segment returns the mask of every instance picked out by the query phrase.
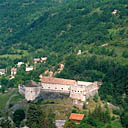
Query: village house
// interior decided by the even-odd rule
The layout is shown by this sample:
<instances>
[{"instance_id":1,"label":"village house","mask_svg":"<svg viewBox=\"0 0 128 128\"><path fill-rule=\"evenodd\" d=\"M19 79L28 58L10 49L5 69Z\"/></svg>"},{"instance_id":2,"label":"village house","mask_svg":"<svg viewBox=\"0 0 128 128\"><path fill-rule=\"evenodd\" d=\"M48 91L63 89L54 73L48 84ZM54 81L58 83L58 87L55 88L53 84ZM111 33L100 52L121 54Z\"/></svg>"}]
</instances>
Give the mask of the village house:
<instances>
[{"instance_id":1,"label":"village house","mask_svg":"<svg viewBox=\"0 0 128 128\"><path fill-rule=\"evenodd\" d=\"M69 119L74 121L76 124L80 124L80 121L83 120L84 116L84 114L71 113L70 117L69 118Z\"/></svg>"},{"instance_id":2,"label":"village house","mask_svg":"<svg viewBox=\"0 0 128 128\"><path fill-rule=\"evenodd\" d=\"M33 62L35 63L33 64L38 64L36 63L40 62L40 58L34 58Z\"/></svg>"},{"instance_id":3,"label":"village house","mask_svg":"<svg viewBox=\"0 0 128 128\"><path fill-rule=\"evenodd\" d=\"M46 63L47 59L47 57L41 57L40 60L40 62L42 62Z\"/></svg>"},{"instance_id":4,"label":"village house","mask_svg":"<svg viewBox=\"0 0 128 128\"><path fill-rule=\"evenodd\" d=\"M116 9L111 13L114 15L118 14L117 13L117 10Z\"/></svg>"},{"instance_id":5,"label":"village house","mask_svg":"<svg viewBox=\"0 0 128 128\"><path fill-rule=\"evenodd\" d=\"M17 72L17 68L12 68L11 71L11 76L15 76Z\"/></svg>"},{"instance_id":6,"label":"village house","mask_svg":"<svg viewBox=\"0 0 128 128\"><path fill-rule=\"evenodd\" d=\"M5 69L0 69L0 75L5 75L6 71Z\"/></svg>"},{"instance_id":7,"label":"village house","mask_svg":"<svg viewBox=\"0 0 128 128\"><path fill-rule=\"evenodd\" d=\"M81 50L78 50L77 56L78 55L80 55L82 53Z\"/></svg>"},{"instance_id":8,"label":"village house","mask_svg":"<svg viewBox=\"0 0 128 128\"><path fill-rule=\"evenodd\" d=\"M25 127L21 127L24 128L30 128L26 126L23 126Z\"/></svg>"},{"instance_id":9,"label":"village house","mask_svg":"<svg viewBox=\"0 0 128 128\"><path fill-rule=\"evenodd\" d=\"M24 64L24 62L18 62L17 65L17 67L22 67L20 66Z\"/></svg>"},{"instance_id":10,"label":"village house","mask_svg":"<svg viewBox=\"0 0 128 128\"><path fill-rule=\"evenodd\" d=\"M33 63L36 64L39 62L41 62L42 64L42 62L46 63L47 57L41 57L39 58L35 58L33 59Z\"/></svg>"},{"instance_id":11,"label":"village house","mask_svg":"<svg viewBox=\"0 0 128 128\"><path fill-rule=\"evenodd\" d=\"M57 73L56 71L54 75L61 72L64 68L64 63L60 63L62 64L59 64L59 69L58 67Z\"/></svg>"},{"instance_id":12,"label":"village house","mask_svg":"<svg viewBox=\"0 0 128 128\"><path fill-rule=\"evenodd\" d=\"M29 72L33 70L34 69L33 66L26 66L26 72Z\"/></svg>"}]
</instances>

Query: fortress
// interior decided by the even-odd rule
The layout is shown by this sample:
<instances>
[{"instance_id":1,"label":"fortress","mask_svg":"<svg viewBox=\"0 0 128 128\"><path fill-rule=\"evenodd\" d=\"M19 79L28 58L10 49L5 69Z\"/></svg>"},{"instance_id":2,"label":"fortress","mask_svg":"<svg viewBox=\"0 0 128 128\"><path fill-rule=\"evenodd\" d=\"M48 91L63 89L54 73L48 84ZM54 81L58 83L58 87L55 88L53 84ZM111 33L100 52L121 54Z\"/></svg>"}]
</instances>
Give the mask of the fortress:
<instances>
[{"instance_id":1,"label":"fortress","mask_svg":"<svg viewBox=\"0 0 128 128\"><path fill-rule=\"evenodd\" d=\"M88 82L72 80L59 78L50 77L42 76L40 82L37 83L33 81L31 81L27 84L24 86L19 85L19 91L20 93L25 95L25 99L28 101L32 101L36 99L41 93L46 92L52 92L57 93L68 94L71 99L72 99L74 104L78 104L80 102L85 102L88 98L92 97L98 93L99 86L101 85L101 82Z\"/></svg>"}]
</instances>

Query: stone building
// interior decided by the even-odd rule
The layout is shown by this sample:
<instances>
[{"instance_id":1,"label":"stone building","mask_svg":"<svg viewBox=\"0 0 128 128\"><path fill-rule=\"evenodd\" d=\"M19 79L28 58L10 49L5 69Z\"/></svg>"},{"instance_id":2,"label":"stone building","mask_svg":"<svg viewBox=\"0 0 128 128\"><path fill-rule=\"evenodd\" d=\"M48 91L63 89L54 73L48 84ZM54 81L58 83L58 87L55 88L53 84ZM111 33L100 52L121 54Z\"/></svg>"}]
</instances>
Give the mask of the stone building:
<instances>
[{"instance_id":1,"label":"stone building","mask_svg":"<svg viewBox=\"0 0 128 128\"><path fill-rule=\"evenodd\" d=\"M33 101L34 100L39 96L40 92L40 88L39 84L35 83L37 82L31 81L27 84L26 83L25 90L25 99L28 101Z\"/></svg>"},{"instance_id":2,"label":"stone building","mask_svg":"<svg viewBox=\"0 0 128 128\"><path fill-rule=\"evenodd\" d=\"M73 87L76 83L76 81L75 80L63 79L58 78L48 77L43 76L41 79L41 86L44 91L56 92L63 93L70 93L70 89L72 85Z\"/></svg>"},{"instance_id":3,"label":"stone building","mask_svg":"<svg viewBox=\"0 0 128 128\"><path fill-rule=\"evenodd\" d=\"M97 82L91 82L77 81L77 84L73 86L71 86L70 95L71 98L74 99L74 105L76 101L76 105L79 100L80 100L84 102L85 101L87 101L85 100L92 96L96 95L98 93L99 85L98 87L99 83Z\"/></svg>"},{"instance_id":4,"label":"stone building","mask_svg":"<svg viewBox=\"0 0 128 128\"><path fill-rule=\"evenodd\" d=\"M37 83L33 81L31 81L25 86L25 97L27 101L32 101L36 99L40 94L46 92L50 92L59 93L68 94L73 101L73 104L80 104L82 105L88 98L92 97L98 93L99 85L101 85L101 83L97 82L88 82L72 80L67 79L57 78L42 76L41 78L41 82ZM19 92L22 92L23 94L23 87L19 87Z\"/></svg>"}]
</instances>

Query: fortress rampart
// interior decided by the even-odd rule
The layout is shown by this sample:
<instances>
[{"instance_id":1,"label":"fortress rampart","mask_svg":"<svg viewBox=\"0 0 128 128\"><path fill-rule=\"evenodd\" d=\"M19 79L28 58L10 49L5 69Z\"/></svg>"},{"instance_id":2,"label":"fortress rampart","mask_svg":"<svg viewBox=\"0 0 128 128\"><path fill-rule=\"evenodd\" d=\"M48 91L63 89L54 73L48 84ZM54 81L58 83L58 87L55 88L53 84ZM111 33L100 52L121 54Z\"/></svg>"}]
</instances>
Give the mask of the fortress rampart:
<instances>
[{"instance_id":1,"label":"fortress rampart","mask_svg":"<svg viewBox=\"0 0 128 128\"><path fill-rule=\"evenodd\" d=\"M70 98L74 100L75 101L80 101L84 102L90 97L92 97L98 93L99 85L101 85L101 82L88 82L80 81L65 79L58 78L48 77L43 76L41 79L41 82L37 83L33 81L31 81L23 87L24 86L19 85L19 92L23 94L23 90L24 91L25 99L28 101L32 101L36 99L41 93L46 92L51 92L58 93L69 94Z\"/></svg>"}]
</instances>

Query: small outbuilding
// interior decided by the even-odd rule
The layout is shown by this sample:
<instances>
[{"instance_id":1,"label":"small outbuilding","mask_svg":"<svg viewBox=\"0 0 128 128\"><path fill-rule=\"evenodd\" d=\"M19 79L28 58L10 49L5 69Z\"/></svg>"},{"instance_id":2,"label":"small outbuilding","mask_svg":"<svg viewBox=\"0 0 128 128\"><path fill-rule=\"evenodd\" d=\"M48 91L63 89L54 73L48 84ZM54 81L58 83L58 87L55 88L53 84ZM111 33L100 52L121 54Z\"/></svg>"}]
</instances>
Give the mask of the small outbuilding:
<instances>
[{"instance_id":1,"label":"small outbuilding","mask_svg":"<svg viewBox=\"0 0 128 128\"><path fill-rule=\"evenodd\" d=\"M80 124L80 121L83 120L84 116L84 114L72 113L71 114L69 119L73 120L76 124Z\"/></svg>"},{"instance_id":2,"label":"small outbuilding","mask_svg":"<svg viewBox=\"0 0 128 128\"><path fill-rule=\"evenodd\" d=\"M0 69L0 75L5 75L6 71L5 69Z\"/></svg>"},{"instance_id":3,"label":"small outbuilding","mask_svg":"<svg viewBox=\"0 0 128 128\"><path fill-rule=\"evenodd\" d=\"M17 72L17 68L12 68L11 71L11 76L15 76Z\"/></svg>"}]
</instances>

